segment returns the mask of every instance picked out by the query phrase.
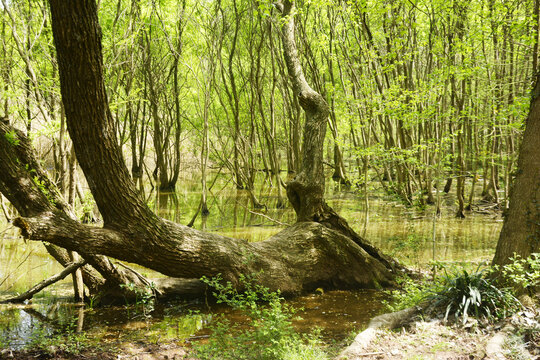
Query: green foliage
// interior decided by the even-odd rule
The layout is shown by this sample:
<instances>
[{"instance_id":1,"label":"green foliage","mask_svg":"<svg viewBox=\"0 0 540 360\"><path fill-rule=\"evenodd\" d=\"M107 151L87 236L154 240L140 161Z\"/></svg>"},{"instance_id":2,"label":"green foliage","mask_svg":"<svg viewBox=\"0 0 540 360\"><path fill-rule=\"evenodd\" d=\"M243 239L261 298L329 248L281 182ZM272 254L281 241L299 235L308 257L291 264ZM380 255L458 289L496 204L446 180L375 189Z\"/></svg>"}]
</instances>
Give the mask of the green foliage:
<instances>
[{"instance_id":1,"label":"green foliage","mask_svg":"<svg viewBox=\"0 0 540 360\"><path fill-rule=\"evenodd\" d=\"M240 280L244 288L244 292L238 292L230 282L223 284L222 277L218 276L211 279L206 278L202 279L206 284L215 289L213 293L218 303L223 303L242 313L249 321L247 326L232 324L227 319L221 318L211 325L212 335L207 345L198 345L195 349L198 358L204 360L208 359L237 360L245 359L256 360L269 360L286 359L291 360L328 359L320 347L319 337L317 333L311 334L309 338L304 338L295 332L291 323L295 310L283 302L279 292L272 292L267 288L256 283L253 276L242 276Z\"/></svg>"},{"instance_id":2,"label":"green foliage","mask_svg":"<svg viewBox=\"0 0 540 360\"><path fill-rule=\"evenodd\" d=\"M470 272L462 268L449 271L443 267L443 273L430 281L426 280L415 281L407 277L401 280L401 290L394 290L390 292L394 301L387 305L393 312L399 310L416 305L424 301L432 301L436 308L441 308L444 312L445 321L452 318L465 324L469 317L484 318L490 321L503 318L519 310L521 306L520 302L516 299L511 289L498 287L498 279L493 276L494 270L490 268Z\"/></svg>"},{"instance_id":3,"label":"green foliage","mask_svg":"<svg viewBox=\"0 0 540 360\"><path fill-rule=\"evenodd\" d=\"M5 137L10 144L14 146L15 146L19 145L20 141L18 138L17 133L14 131L16 130L11 130L5 133Z\"/></svg>"},{"instance_id":4,"label":"green foliage","mask_svg":"<svg viewBox=\"0 0 540 360\"><path fill-rule=\"evenodd\" d=\"M151 283L143 287L137 286L135 283L121 284L120 287L127 290L135 295L135 303L136 307L140 307L144 316L146 317L150 316L149 314L154 310L155 300L155 285L152 281Z\"/></svg>"},{"instance_id":5,"label":"green foliage","mask_svg":"<svg viewBox=\"0 0 540 360\"><path fill-rule=\"evenodd\" d=\"M25 164L25 168L29 173L32 178L32 180L36 186L37 186L40 191L47 199L52 205L55 205L55 201L54 198L49 189L47 180L46 179L41 177L34 168L31 168L29 164Z\"/></svg>"},{"instance_id":6,"label":"green foliage","mask_svg":"<svg viewBox=\"0 0 540 360\"><path fill-rule=\"evenodd\" d=\"M391 295L391 301L382 300L390 311L394 312L408 308L417 305L432 295L431 288L434 285L425 280L414 280L407 276L403 276L396 279L399 289L385 291Z\"/></svg>"},{"instance_id":7,"label":"green foliage","mask_svg":"<svg viewBox=\"0 0 540 360\"><path fill-rule=\"evenodd\" d=\"M502 273L504 278L508 280L514 285L520 288L531 290L540 285L540 254L534 253L526 259L521 258L519 255L515 255L511 260L512 262L502 267Z\"/></svg>"},{"instance_id":8,"label":"green foliage","mask_svg":"<svg viewBox=\"0 0 540 360\"><path fill-rule=\"evenodd\" d=\"M85 332L76 332L76 322L71 322L65 328L60 331L51 333L43 325L39 325L31 335L30 341L28 344L28 349L39 350L44 352L53 353L57 351L63 351L72 354L78 354L83 351L90 348L95 348L97 344L93 343L87 336Z\"/></svg>"},{"instance_id":9,"label":"green foliage","mask_svg":"<svg viewBox=\"0 0 540 360\"><path fill-rule=\"evenodd\" d=\"M45 181L40 178L39 176L35 175L32 179L35 185L38 187L42 194L44 194L48 200L52 205L55 205L55 201L49 190L47 185Z\"/></svg>"},{"instance_id":10,"label":"green foliage","mask_svg":"<svg viewBox=\"0 0 540 360\"><path fill-rule=\"evenodd\" d=\"M520 303L514 296L510 289L496 287L496 280L490 277L491 271L479 271L472 273L462 270L458 272L448 274L445 269L441 284L442 288L434 295L438 303L446 308L445 317L445 321L452 315L458 321L461 317L462 323L466 323L469 316L484 317L490 320L503 318L516 311L520 308Z\"/></svg>"}]
</instances>

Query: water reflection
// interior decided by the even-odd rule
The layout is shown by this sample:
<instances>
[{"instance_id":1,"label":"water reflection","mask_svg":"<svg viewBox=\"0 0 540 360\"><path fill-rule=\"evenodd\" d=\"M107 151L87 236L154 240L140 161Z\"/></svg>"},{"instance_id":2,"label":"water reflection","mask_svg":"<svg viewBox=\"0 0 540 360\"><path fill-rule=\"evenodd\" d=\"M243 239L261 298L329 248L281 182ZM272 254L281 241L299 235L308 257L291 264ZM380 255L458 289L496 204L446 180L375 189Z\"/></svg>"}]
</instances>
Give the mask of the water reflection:
<instances>
[{"instance_id":1,"label":"water reflection","mask_svg":"<svg viewBox=\"0 0 540 360\"><path fill-rule=\"evenodd\" d=\"M498 216L471 214L465 219L454 219L453 195L442 194L441 201L450 205L442 209L442 216L436 220L435 238L433 234L433 209L428 207L426 210L406 207L380 195L369 197L369 221L365 230L365 238L384 251L411 266L424 265L430 261L479 261L489 259L493 254L502 223ZM218 232L224 235L254 241L261 241L275 234L285 227L278 223L291 224L295 222L295 214L290 206L284 209L278 208L275 192L265 183L257 195L260 202L266 205L266 209L252 211L248 192L227 186L230 177L219 175L215 182L215 191L210 193L208 205L210 209L210 215L204 218L199 215L195 223L195 228ZM175 201L157 200L154 209L161 216L185 224L190 221L200 200L198 181L183 178L185 185L176 195ZM327 191L328 203L339 213L348 220L351 226L359 233L363 233L366 214L364 198L359 194L328 182ZM160 198L167 195L161 194L155 198ZM263 217L255 213L264 213Z\"/></svg>"},{"instance_id":2,"label":"water reflection","mask_svg":"<svg viewBox=\"0 0 540 360\"><path fill-rule=\"evenodd\" d=\"M206 327L212 320L213 314L221 314L232 322L242 325L248 320L238 312L221 304L210 304L203 302L173 302L165 304L158 304L149 316L144 314L139 305L102 307L94 309L81 307L71 303L67 299L49 298L42 298L30 305L0 305L0 345L14 349L19 349L65 332L85 331L86 335L94 341L116 343L142 341L144 342L198 340L206 337L209 333ZM386 296L377 290L360 290L356 291L330 291L320 294L311 294L286 301L298 310L292 325L301 333L310 333L316 328L320 329L322 338L329 342L344 339L351 331L355 331L366 325L371 318L384 311L382 301Z\"/></svg>"},{"instance_id":3,"label":"water reflection","mask_svg":"<svg viewBox=\"0 0 540 360\"><path fill-rule=\"evenodd\" d=\"M82 306L68 302L68 299L55 299L55 302L38 302L34 304L20 305L0 305L0 343L5 347L17 349L30 344L35 344L41 342L45 339L50 338L55 332L64 331L75 324L75 330L79 330L77 319L81 319L81 331L84 311Z\"/></svg>"},{"instance_id":4,"label":"water reflection","mask_svg":"<svg viewBox=\"0 0 540 360\"><path fill-rule=\"evenodd\" d=\"M232 320L242 320L239 315L227 308L214 305L212 309L200 304L172 303L157 307L150 318L143 316L136 308L112 307L93 309L82 309L62 300L70 291L69 278L46 289L35 298L32 306L17 307L0 305L0 342L21 346L29 343L38 336L49 335L69 324L79 331L83 330L108 341L117 341L135 339L158 339L189 338L201 331L211 318L210 312L224 313ZM412 266L425 264L434 259L438 261L482 261L492 257L502 222L498 217L471 214L465 219L454 219L451 206L443 210L442 217L436 219L435 237L433 237L433 209L422 210L406 207L382 197L369 196L369 218L365 237L385 252ZM229 183L229 176L218 175L208 198L209 216L196 218L194 227L249 241L262 241L282 230L284 226L278 224L295 223L295 214L291 208L278 208L276 192L266 184L256 194L259 201L266 205L266 209L252 210L248 191L234 189ZM307 295L290 301L293 306L304 309L294 324L300 331L308 332L319 326L326 338L338 339L346 336L352 329L362 327L372 317L383 310L381 305L384 295L375 291L328 291L323 294ZM9 225L0 223L0 297L26 290L36 283L60 271L61 267L47 255L42 245L37 242L23 242L18 235L18 231ZM195 174L187 174L175 194L163 193L149 195L149 205L161 216L186 225L193 217L200 201L200 182ZM330 182L327 195L328 203L345 218L356 231L362 232L365 220L365 205L363 197L351 191L344 191ZM451 205L454 200L445 194L442 201ZM144 269L145 275L152 277L158 275ZM258 216L257 211L266 216Z\"/></svg>"}]
</instances>

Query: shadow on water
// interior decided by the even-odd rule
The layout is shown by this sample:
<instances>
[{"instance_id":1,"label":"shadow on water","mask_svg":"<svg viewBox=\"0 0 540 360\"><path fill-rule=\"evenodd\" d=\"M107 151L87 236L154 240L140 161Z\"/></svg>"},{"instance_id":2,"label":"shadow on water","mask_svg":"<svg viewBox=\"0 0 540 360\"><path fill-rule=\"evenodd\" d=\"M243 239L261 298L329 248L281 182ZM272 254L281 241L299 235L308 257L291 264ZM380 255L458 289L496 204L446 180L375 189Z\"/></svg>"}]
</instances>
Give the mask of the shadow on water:
<instances>
[{"instance_id":1,"label":"shadow on water","mask_svg":"<svg viewBox=\"0 0 540 360\"><path fill-rule=\"evenodd\" d=\"M223 314L232 321L243 321L240 316L226 307L195 302L158 304L148 317L136 306L125 306L82 309L69 301L70 287L69 278L46 289L34 299L32 305L18 306L0 305L0 347L21 347L65 329L80 329L104 342L145 340L155 342L170 339L188 339L207 335L205 327L212 318L212 313ZM465 261L477 262L491 258L502 223L500 217L472 214L463 220L454 218L452 206L443 208L443 216L437 220L434 245L433 238L433 209L408 208L381 196L369 196L369 221L364 236L382 250L411 266L425 265L433 259L433 248L435 248L435 260L449 262ZM256 193L257 199L266 205L266 209L252 209L249 192L231 187L227 176L219 175L208 197L209 217L197 217L194 227L249 241L261 241L270 237L296 221L292 208L278 209L276 193L265 182ZM341 340L354 330L365 326L370 318L384 311L382 303L386 294L372 290L327 291L322 294L309 294L289 301L292 306L303 309L294 324L299 331L307 333L318 327L326 340ZM0 297L24 291L43 279L61 271L60 266L46 254L42 245L37 242L22 242L14 228L7 224L0 223ZM149 206L161 216L186 225L193 217L201 199L199 180L195 174L186 174L176 193L151 194ZM330 184L327 191L327 198L330 205L350 222L354 229L362 233L365 221L364 198L352 191L344 191ZM155 277L160 275L146 269L140 269L145 276ZM445 194L442 200L451 205L454 201Z\"/></svg>"}]
</instances>

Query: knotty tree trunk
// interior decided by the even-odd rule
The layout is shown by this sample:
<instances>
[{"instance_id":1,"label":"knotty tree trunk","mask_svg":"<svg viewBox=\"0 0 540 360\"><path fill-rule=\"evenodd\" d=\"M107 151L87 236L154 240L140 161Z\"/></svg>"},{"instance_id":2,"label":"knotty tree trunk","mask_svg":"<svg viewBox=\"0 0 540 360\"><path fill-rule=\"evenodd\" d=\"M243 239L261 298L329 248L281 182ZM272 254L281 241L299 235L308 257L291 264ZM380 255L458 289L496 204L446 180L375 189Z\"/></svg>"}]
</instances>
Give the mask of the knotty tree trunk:
<instances>
[{"instance_id":1,"label":"knotty tree trunk","mask_svg":"<svg viewBox=\"0 0 540 360\"><path fill-rule=\"evenodd\" d=\"M52 185L44 176L36 181L20 155L31 152L29 140L6 123L0 126L0 190L17 208L22 216L14 221L26 239L44 241L80 253L86 260L99 254L139 264L173 277L196 278L221 274L224 279L238 286L240 274L258 273L261 284L273 290L280 289L284 294L292 294L320 287L372 287L391 283L397 266L358 236L324 201L324 177L322 173L322 151L328 108L324 99L307 85L301 71L294 43L294 21L292 15L283 29L285 57L299 101L306 112L306 126L304 140L304 165L299 175L288 184L287 191L298 216L298 223L263 242L253 243L200 231L159 218L147 206L132 182L117 141L103 81L103 62L101 52L101 36L95 0L83 0L67 3L62 0L50 0L53 33L57 52L62 97L66 113L67 126L79 162L104 220L103 228L86 226L70 217L67 210L51 196ZM292 4L286 1L283 14L291 14ZM15 138L4 135L15 131Z\"/></svg>"}]
</instances>

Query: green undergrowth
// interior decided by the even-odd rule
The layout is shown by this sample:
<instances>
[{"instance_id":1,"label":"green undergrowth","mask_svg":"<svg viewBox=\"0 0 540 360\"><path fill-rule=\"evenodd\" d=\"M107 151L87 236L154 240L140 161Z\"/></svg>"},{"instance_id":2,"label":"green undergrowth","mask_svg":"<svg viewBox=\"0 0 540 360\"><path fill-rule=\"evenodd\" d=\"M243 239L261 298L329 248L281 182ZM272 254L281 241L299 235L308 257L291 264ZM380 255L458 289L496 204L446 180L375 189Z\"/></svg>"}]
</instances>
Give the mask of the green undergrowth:
<instances>
[{"instance_id":1,"label":"green undergrowth","mask_svg":"<svg viewBox=\"0 0 540 360\"><path fill-rule=\"evenodd\" d=\"M75 329L77 328L76 323L70 323L61 328L61 330L52 332L42 325L39 325L32 334L26 349L33 350L37 350L46 353L53 354L59 352L63 352L76 355L90 349L95 350L99 349L99 342L88 337L86 332L79 332Z\"/></svg>"},{"instance_id":2,"label":"green undergrowth","mask_svg":"<svg viewBox=\"0 0 540 360\"><path fill-rule=\"evenodd\" d=\"M465 324L470 316L490 322L504 318L521 309L521 305L516 296L516 291L523 289L530 290L539 286L540 278L540 260L538 254L534 254L526 260L515 256L511 263L502 267L492 266L478 267L475 271L468 270L463 267L435 264L434 268L439 268L439 274L429 279L413 279L405 277L399 279L400 290L390 290L392 300L386 303L389 310L396 311L420 304L426 301L430 302L437 311L443 315L445 321L452 320Z\"/></svg>"},{"instance_id":3,"label":"green undergrowth","mask_svg":"<svg viewBox=\"0 0 540 360\"><path fill-rule=\"evenodd\" d=\"M249 320L247 325L233 324L222 316L210 325L212 333L208 343L195 346L194 351L198 359L205 360L214 359L229 360L320 360L329 358L322 348L319 334L316 330L308 335L302 336L295 331L291 324L296 312L294 308L286 304L278 291L274 292L256 283L255 276L243 276L240 280L244 288L242 292L237 291L230 282L224 283L220 276L209 279L205 278L201 279L214 290L213 294L217 302L225 304L238 311Z\"/></svg>"}]
</instances>

